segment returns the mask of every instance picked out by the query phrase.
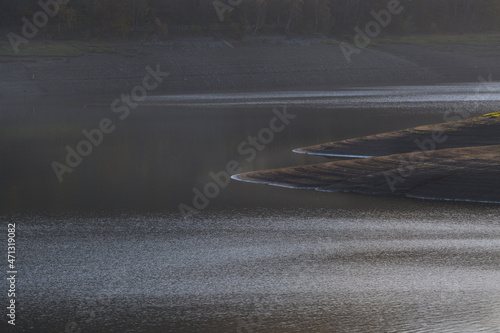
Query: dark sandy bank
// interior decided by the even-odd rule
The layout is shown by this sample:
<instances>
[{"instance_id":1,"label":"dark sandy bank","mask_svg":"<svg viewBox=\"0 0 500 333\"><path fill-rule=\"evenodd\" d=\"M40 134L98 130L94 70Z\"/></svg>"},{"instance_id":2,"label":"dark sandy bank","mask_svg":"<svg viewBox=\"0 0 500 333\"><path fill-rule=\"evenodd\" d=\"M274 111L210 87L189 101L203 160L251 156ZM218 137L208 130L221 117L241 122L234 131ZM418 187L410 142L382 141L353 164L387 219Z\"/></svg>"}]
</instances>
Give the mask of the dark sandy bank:
<instances>
[{"instance_id":1,"label":"dark sandy bank","mask_svg":"<svg viewBox=\"0 0 500 333\"><path fill-rule=\"evenodd\" d=\"M449 135L449 139L443 143L443 147L455 146L455 148L433 150L429 144L425 149L420 149L410 142L414 138L424 139L429 130L426 126L422 131L416 129L351 140L353 152L370 152L378 154L390 152L390 148L406 152L369 158L345 160L327 163L253 172L237 175L232 178L238 180L301 189L314 189L320 191L345 192L386 195L401 195L419 198L500 203L500 146L492 143L498 143L500 123L497 118L487 116L451 124L442 124L435 127ZM348 149L349 143L344 143L339 146L343 152L352 152ZM475 147L464 147L470 143L479 145ZM402 140L401 146L396 145L398 140ZM482 143L492 145L478 146ZM331 144L332 149L337 146Z\"/></svg>"},{"instance_id":2,"label":"dark sandy bank","mask_svg":"<svg viewBox=\"0 0 500 333\"><path fill-rule=\"evenodd\" d=\"M427 156L423 153L419 153L417 157L410 154L401 154L363 159L357 159L263 171L252 172L234 176L233 179L250 182L301 189L314 189L320 191L343 192L384 195L402 195L415 198L500 203L500 145L482 147L446 149L433 152ZM422 162L413 163L410 161L422 158Z\"/></svg>"},{"instance_id":3,"label":"dark sandy bank","mask_svg":"<svg viewBox=\"0 0 500 333\"><path fill-rule=\"evenodd\" d=\"M496 115L488 115L455 122L451 122L422 126L414 128L334 142L326 143L313 146L295 149L294 151L300 153L325 156L349 156L370 157L406 153L421 150L472 147L498 144L500 140L500 121ZM460 117L456 115L452 117Z\"/></svg>"},{"instance_id":4,"label":"dark sandy bank","mask_svg":"<svg viewBox=\"0 0 500 333\"><path fill-rule=\"evenodd\" d=\"M351 86L422 84L449 82L477 82L477 77L500 74L499 51L496 47L472 46L458 44L448 45L448 50L438 50L434 47L405 44L385 44L365 49L353 56L350 63L346 59L337 41L318 39L301 39L258 38L239 42L209 39L183 40L151 44L129 43L106 43L98 47L109 51L95 52L96 47L82 47L80 56L13 57L0 55L0 98L26 98L42 96L66 96L115 95L129 92L133 87L141 84L146 72L145 67L159 65L162 70L167 71L171 74L152 94L168 94L172 93L281 90L300 89L309 90ZM4 41L2 47L9 47Z\"/></svg>"}]
</instances>

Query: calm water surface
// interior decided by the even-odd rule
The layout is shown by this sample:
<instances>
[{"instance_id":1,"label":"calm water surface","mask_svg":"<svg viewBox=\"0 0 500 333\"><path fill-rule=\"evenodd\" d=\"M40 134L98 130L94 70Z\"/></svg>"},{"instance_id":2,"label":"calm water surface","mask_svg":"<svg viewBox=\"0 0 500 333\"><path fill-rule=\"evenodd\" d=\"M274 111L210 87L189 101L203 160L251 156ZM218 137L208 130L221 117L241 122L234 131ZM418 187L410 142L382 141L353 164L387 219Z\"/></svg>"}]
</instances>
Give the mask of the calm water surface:
<instances>
[{"instance_id":1,"label":"calm water surface","mask_svg":"<svg viewBox=\"0 0 500 333\"><path fill-rule=\"evenodd\" d=\"M185 219L178 210L179 203L193 206L194 189L201 189L212 180L208 173L222 171L234 159L244 171L320 162L329 160L291 153L293 148L443 121L444 112L470 111L474 115L498 110L499 98L475 85L355 89L332 92L257 93L152 97L122 121L108 108L112 99L58 101L44 100L34 103L5 103L0 114L0 221L18 224L18 324L14 332L500 332L500 207L293 190L232 182L195 215ZM103 117L111 119L117 128L60 183L51 166L52 161L64 162L67 146L75 147L84 137L81 131L96 128ZM251 159L238 151L238 146L270 125L274 106L280 110L286 105L295 118ZM2 305L8 301L2 292Z\"/></svg>"}]
</instances>

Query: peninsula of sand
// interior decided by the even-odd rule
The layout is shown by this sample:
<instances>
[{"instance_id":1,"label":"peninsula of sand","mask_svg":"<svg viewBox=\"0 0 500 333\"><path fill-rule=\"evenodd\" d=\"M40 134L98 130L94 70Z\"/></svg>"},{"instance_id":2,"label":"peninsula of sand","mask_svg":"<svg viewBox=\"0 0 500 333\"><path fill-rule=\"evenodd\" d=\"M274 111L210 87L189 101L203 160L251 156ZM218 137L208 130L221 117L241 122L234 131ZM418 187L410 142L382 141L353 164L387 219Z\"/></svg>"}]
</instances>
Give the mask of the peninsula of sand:
<instances>
[{"instance_id":1,"label":"peninsula of sand","mask_svg":"<svg viewBox=\"0 0 500 333\"><path fill-rule=\"evenodd\" d=\"M460 121L419 127L415 128L296 149L298 153L351 158L351 159L319 164L252 172L232 176L236 180L301 189L312 189L328 192L348 192L352 193L405 196L414 198L459 201L469 201L500 204L500 112Z\"/></svg>"}]
</instances>

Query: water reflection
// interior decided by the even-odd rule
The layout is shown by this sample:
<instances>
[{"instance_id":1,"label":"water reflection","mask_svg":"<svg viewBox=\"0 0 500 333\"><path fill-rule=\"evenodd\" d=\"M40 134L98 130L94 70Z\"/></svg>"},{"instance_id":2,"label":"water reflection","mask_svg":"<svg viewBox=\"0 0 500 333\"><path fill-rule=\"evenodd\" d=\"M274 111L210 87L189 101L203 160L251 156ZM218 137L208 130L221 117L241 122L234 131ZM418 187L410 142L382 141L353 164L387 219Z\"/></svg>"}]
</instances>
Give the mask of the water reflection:
<instances>
[{"instance_id":1,"label":"water reflection","mask_svg":"<svg viewBox=\"0 0 500 333\"><path fill-rule=\"evenodd\" d=\"M353 209L226 210L219 213L209 213L189 221L172 214L140 215L56 215L49 218L40 216L19 220L25 269L19 282L20 300L23 310L22 331L47 332L61 331L68 321L75 321L84 332L235 332L248 330L259 332L498 332L500 303L499 270L500 242L499 208L473 205L444 205L419 201L407 206L393 202L389 208ZM89 306L96 311L91 321L88 316Z\"/></svg>"},{"instance_id":2,"label":"water reflection","mask_svg":"<svg viewBox=\"0 0 500 333\"><path fill-rule=\"evenodd\" d=\"M186 220L177 212L179 203L193 200L193 187L201 188L210 180L209 172L223 170L229 160L237 160L245 171L319 162L325 159L291 153L293 148L443 121L441 109L428 106L416 108L405 106L372 109L371 105L341 108L317 104L312 108L295 104L288 109L298 117L250 162L237 153L238 144L268 125L273 113L269 105L247 103L244 107L171 106L148 104L136 109L126 121L116 123L116 129L60 184L51 167L53 160L64 161L66 145L75 146L83 137L81 130L95 128L102 118L114 116L104 100L4 104L0 116L0 222L18 222L20 258L19 289L19 331L43 333L70 330L85 332L458 332L499 332L500 231L498 206L434 202L271 188L259 185L231 182L203 213ZM400 94L411 94L406 88ZM476 112L491 111L487 107Z\"/></svg>"},{"instance_id":3,"label":"water reflection","mask_svg":"<svg viewBox=\"0 0 500 333\"><path fill-rule=\"evenodd\" d=\"M211 180L208 172L224 170L228 161L236 159L245 171L325 161L324 159L297 155L291 152L294 148L331 141L443 121L442 114L434 112L434 108L379 109L361 108L318 108L288 107L291 113L298 115L284 131L276 134L274 140L249 163L238 151L238 145L268 125L273 115L271 107L254 105L237 108L227 107L220 108L144 105L135 110L127 120L121 121L110 110L105 101L42 101L36 104L5 104L0 115L0 152L3 161L0 165L0 209L11 211L44 210L130 210L174 210L179 203L192 201L194 187L202 187ZM50 163L57 161L64 164L67 153L66 146L76 149L77 144L85 138L81 131L95 129L103 118L110 118L117 127L113 133L105 135L102 143L71 173L65 173L63 182L59 183ZM246 202L250 205L268 205L264 193L268 194L268 189L244 188L232 182L219 197L211 202L211 206L225 207ZM288 203L288 198L283 198L282 203Z\"/></svg>"}]
</instances>

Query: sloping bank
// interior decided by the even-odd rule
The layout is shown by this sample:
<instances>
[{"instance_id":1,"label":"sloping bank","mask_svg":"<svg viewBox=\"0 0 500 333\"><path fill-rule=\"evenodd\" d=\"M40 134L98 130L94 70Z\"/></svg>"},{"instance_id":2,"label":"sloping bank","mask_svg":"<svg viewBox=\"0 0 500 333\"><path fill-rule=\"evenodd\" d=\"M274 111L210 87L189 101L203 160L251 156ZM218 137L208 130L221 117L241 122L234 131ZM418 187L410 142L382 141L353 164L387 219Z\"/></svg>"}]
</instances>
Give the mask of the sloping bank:
<instances>
[{"instance_id":1,"label":"sloping bank","mask_svg":"<svg viewBox=\"0 0 500 333\"><path fill-rule=\"evenodd\" d=\"M336 157L372 157L405 153L417 150L430 150L452 148L471 147L500 144L500 123L497 116L492 114L463 120L431 125L426 125L413 128L345 140L321 144L313 146L295 149L294 152L305 154Z\"/></svg>"},{"instance_id":2,"label":"sloping bank","mask_svg":"<svg viewBox=\"0 0 500 333\"><path fill-rule=\"evenodd\" d=\"M500 140L500 113L484 116L456 123L436 125L432 134L427 127L373 136L304 149L302 151L314 150L318 155L324 147L327 156L349 153L349 155L370 153L376 157L345 160L327 163L253 172L232 176L237 180L300 189L312 189L323 191L386 195L402 195L415 198L500 203L500 145L495 144ZM399 152L396 154L383 156L391 147ZM426 143L422 145L415 144L416 141ZM440 140L438 146L435 139ZM470 143L475 147L467 147Z\"/></svg>"},{"instance_id":3,"label":"sloping bank","mask_svg":"<svg viewBox=\"0 0 500 333\"><path fill-rule=\"evenodd\" d=\"M146 67L159 65L162 70L170 72L170 76L153 94L201 92L289 90L294 89L325 89L341 86L434 83L442 81L440 76L412 62L379 50L365 49L348 64L339 46L335 42L323 40L302 40L263 42L262 40L229 44L219 41L198 41L143 45L129 43L112 45L114 52L106 53L85 52L78 57L0 57L0 98L43 96L117 95L141 83Z\"/></svg>"}]
</instances>

